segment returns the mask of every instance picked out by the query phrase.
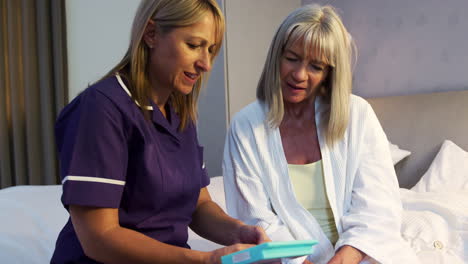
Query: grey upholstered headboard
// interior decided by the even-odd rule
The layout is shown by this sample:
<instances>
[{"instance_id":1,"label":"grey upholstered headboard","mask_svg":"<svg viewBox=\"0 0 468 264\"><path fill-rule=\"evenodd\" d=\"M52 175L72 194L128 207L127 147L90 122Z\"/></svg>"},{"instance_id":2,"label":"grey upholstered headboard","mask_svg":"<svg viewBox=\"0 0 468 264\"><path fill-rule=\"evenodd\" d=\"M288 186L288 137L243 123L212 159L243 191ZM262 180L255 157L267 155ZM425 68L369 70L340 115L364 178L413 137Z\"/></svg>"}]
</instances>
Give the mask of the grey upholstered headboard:
<instances>
[{"instance_id":1,"label":"grey upholstered headboard","mask_svg":"<svg viewBox=\"0 0 468 264\"><path fill-rule=\"evenodd\" d=\"M415 185L422 175L426 172L444 140L449 139L462 148L468 151L468 90L464 91L448 92L374 98L367 99L374 109L389 140L393 143L399 145L400 148L410 150L412 153L409 157L401 161L395 168L400 183L400 187L409 188Z\"/></svg>"}]
</instances>

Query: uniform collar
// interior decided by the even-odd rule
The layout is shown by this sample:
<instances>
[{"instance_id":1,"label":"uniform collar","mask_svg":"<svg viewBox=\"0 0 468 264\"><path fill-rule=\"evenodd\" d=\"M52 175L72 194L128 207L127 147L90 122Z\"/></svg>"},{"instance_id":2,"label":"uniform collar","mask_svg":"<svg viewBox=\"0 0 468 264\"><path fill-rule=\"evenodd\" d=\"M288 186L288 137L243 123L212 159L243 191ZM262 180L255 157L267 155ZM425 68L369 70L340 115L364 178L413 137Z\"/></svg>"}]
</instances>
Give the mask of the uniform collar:
<instances>
[{"instance_id":1,"label":"uniform collar","mask_svg":"<svg viewBox=\"0 0 468 264\"><path fill-rule=\"evenodd\" d=\"M152 109L151 114L152 122L156 125L154 126L159 126L165 129L166 130L173 136L178 140L180 140L180 134L178 130L179 125L180 123L180 119L179 117L172 106L171 102L169 101L167 102L166 107L166 116L168 117L164 117L164 116L160 110L153 101L150 101L150 102Z\"/></svg>"},{"instance_id":2,"label":"uniform collar","mask_svg":"<svg viewBox=\"0 0 468 264\"><path fill-rule=\"evenodd\" d=\"M170 101L167 102L166 106L166 112L167 118L163 115L159 108L151 99L149 102L151 104L142 106L138 101L134 100L135 104L139 107L150 111L151 119L155 126L161 127L168 132L178 141L180 141L180 134L178 130L180 123L180 119L172 106ZM115 74L118 82L122 88L128 95L131 99L132 96L124 81L119 74Z\"/></svg>"}]
</instances>

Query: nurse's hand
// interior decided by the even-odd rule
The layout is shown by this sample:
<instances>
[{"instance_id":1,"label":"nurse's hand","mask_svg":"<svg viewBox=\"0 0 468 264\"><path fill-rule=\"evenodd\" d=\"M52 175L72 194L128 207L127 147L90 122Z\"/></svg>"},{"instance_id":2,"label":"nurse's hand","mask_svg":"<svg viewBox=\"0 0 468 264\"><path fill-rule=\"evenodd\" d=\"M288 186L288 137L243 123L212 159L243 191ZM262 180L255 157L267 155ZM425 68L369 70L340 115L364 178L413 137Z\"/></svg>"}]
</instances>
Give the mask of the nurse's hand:
<instances>
[{"instance_id":1,"label":"nurse's hand","mask_svg":"<svg viewBox=\"0 0 468 264\"><path fill-rule=\"evenodd\" d=\"M249 248L255 246L254 244L242 244L238 243L233 245L224 247L210 252L205 260L204 263L209 264L221 264L221 257L235 252Z\"/></svg>"},{"instance_id":2,"label":"nurse's hand","mask_svg":"<svg viewBox=\"0 0 468 264\"><path fill-rule=\"evenodd\" d=\"M249 248L254 246L256 245L248 244L236 244L234 245L233 245L218 249L211 252L210 251L209 258L204 262L207 264L221 264L221 257L235 252ZM262 263L269 264L281 264L281 261L277 261L273 262L264 262Z\"/></svg>"},{"instance_id":3,"label":"nurse's hand","mask_svg":"<svg viewBox=\"0 0 468 264\"><path fill-rule=\"evenodd\" d=\"M272 242L266 234L263 228L256 226L247 225L243 225L239 227L238 232L238 239L237 243L254 244L258 245L259 244L267 242Z\"/></svg>"},{"instance_id":4,"label":"nurse's hand","mask_svg":"<svg viewBox=\"0 0 468 264\"><path fill-rule=\"evenodd\" d=\"M263 228L256 226L246 225L244 225L239 228L239 240L241 243L258 244L266 243L267 242L271 242L271 240L266 234ZM281 264L281 261L273 261L271 262L263 262L266 264Z\"/></svg>"},{"instance_id":5,"label":"nurse's hand","mask_svg":"<svg viewBox=\"0 0 468 264\"><path fill-rule=\"evenodd\" d=\"M221 264L221 257L232 253L252 247L259 244L267 242L272 242L261 227L242 224L237 229L237 238L235 242L236 244L222 248L212 251L206 263L213 264ZM280 264L280 262L271 262L270 264Z\"/></svg>"}]
</instances>

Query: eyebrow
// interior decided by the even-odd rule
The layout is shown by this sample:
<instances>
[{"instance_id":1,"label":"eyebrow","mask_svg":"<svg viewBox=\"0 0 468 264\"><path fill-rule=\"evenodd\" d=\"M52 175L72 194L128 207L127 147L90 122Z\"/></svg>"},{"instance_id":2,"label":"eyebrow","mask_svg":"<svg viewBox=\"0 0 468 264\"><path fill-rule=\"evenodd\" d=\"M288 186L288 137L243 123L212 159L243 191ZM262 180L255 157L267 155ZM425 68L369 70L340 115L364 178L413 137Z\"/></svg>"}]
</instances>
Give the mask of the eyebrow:
<instances>
[{"instance_id":1,"label":"eyebrow","mask_svg":"<svg viewBox=\"0 0 468 264\"><path fill-rule=\"evenodd\" d=\"M291 53L295 56L297 57L301 57L301 56L292 50L290 49L286 49L284 53Z\"/></svg>"},{"instance_id":2,"label":"eyebrow","mask_svg":"<svg viewBox=\"0 0 468 264\"><path fill-rule=\"evenodd\" d=\"M290 49L288 49L284 52L287 53L288 53L288 52L292 54L297 57L302 58L302 56L301 56L297 53ZM324 66L328 65L327 64L321 61L319 61L314 59L310 61L313 62L311 63L318 64Z\"/></svg>"},{"instance_id":3,"label":"eyebrow","mask_svg":"<svg viewBox=\"0 0 468 264\"><path fill-rule=\"evenodd\" d=\"M189 36L188 39L191 40L195 40L199 41L198 40L202 42L199 44L206 45L208 44L208 42L205 38L197 36ZM217 45L217 43L213 43L213 44L208 47L213 47Z\"/></svg>"}]
</instances>

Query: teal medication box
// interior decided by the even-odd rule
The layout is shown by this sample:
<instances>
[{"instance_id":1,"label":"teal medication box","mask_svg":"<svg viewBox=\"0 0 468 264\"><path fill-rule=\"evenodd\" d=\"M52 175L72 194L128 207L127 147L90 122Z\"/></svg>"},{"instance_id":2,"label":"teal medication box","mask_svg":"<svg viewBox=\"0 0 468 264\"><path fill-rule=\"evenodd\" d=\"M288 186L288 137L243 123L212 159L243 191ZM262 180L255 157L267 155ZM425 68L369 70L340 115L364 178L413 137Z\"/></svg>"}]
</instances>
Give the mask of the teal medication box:
<instances>
[{"instance_id":1,"label":"teal medication box","mask_svg":"<svg viewBox=\"0 0 468 264\"><path fill-rule=\"evenodd\" d=\"M264 263L279 260L282 258L297 257L312 254L314 250L313 246L319 243L315 240L299 240L297 241L273 242L269 242L258 245L254 247L223 256L221 259L223 264L239 264L260 263Z\"/></svg>"}]
</instances>

